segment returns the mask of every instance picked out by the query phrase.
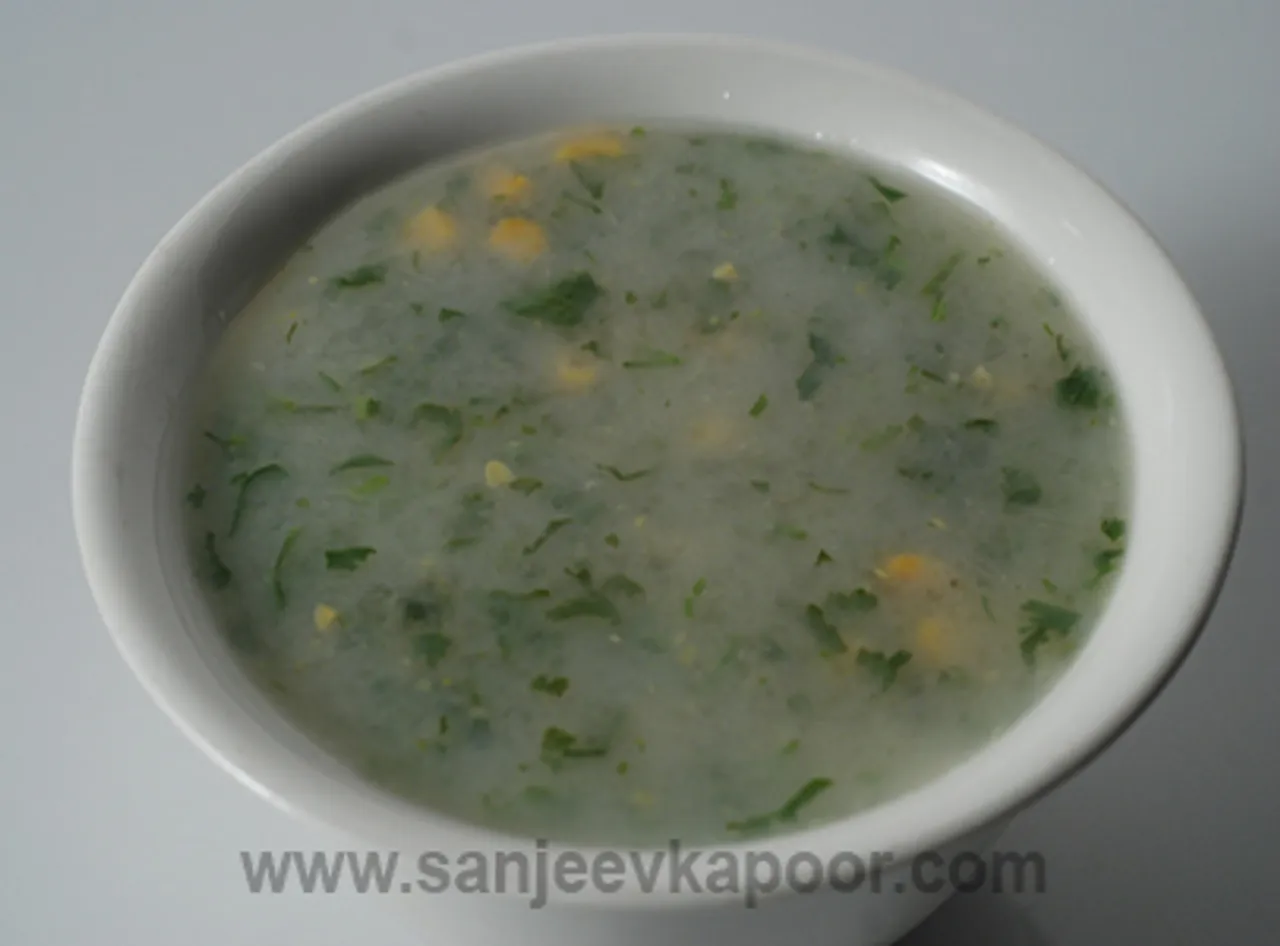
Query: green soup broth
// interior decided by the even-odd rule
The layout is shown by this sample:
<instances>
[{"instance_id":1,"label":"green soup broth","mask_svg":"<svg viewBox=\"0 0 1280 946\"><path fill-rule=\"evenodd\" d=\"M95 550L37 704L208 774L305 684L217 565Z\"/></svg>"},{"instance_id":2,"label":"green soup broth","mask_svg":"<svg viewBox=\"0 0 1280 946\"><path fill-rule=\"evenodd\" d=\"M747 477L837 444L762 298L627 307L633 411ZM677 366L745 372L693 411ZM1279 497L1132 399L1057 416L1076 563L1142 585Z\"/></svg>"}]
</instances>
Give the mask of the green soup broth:
<instances>
[{"instance_id":1,"label":"green soup broth","mask_svg":"<svg viewBox=\"0 0 1280 946\"><path fill-rule=\"evenodd\" d=\"M188 508L193 559L236 655L291 719L326 749L383 788L461 819L529 836L597 843L706 842L781 831L850 815L940 775L1014 722L1054 680L1086 637L1123 558L1126 467L1124 432L1105 367L1080 324L1040 273L990 223L924 180L748 134L653 127L524 140L413 173L345 209L313 237L228 327L203 376L192 440Z\"/></svg>"}]
</instances>

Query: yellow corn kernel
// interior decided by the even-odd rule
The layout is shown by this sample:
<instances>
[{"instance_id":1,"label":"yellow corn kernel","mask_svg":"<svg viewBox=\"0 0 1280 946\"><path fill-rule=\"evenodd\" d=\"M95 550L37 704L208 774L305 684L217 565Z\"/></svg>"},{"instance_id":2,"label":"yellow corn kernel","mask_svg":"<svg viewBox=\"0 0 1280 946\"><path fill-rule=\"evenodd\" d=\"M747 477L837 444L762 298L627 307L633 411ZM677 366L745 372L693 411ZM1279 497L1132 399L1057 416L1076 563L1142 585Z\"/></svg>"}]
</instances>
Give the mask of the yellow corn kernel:
<instances>
[{"instance_id":1,"label":"yellow corn kernel","mask_svg":"<svg viewBox=\"0 0 1280 946\"><path fill-rule=\"evenodd\" d=\"M736 267L730 262L725 262L713 268L712 275L712 279L722 282L731 282L736 281L739 277Z\"/></svg>"},{"instance_id":2,"label":"yellow corn kernel","mask_svg":"<svg viewBox=\"0 0 1280 946\"><path fill-rule=\"evenodd\" d=\"M502 462L494 460L487 462L484 468L484 476L487 486L494 488L508 485L516 479L510 468Z\"/></svg>"},{"instance_id":3,"label":"yellow corn kernel","mask_svg":"<svg viewBox=\"0 0 1280 946\"><path fill-rule=\"evenodd\" d=\"M457 223L452 215L432 205L410 219L406 226L406 236L409 242L416 247L435 252L442 251L451 247L457 242Z\"/></svg>"},{"instance_id":4,"label":"yellow corn kernel","mask_svg":"<svg viewBox=\"0 0 1280 946\"><path fill-rule=\"evenodd\" d=\"M558 384L561 389L572 392L581 391L593 385L597 379L598 373L596 366L569 354L565 353L557 357L555 371Z\"/></svg>"},{"instance_id":5,"label":"yellow corn kernel","mask_svg":"<svg viewBox=\"0 0 1280 946\"><path fill-rule=\"evenodd\" d=\"M593 157L617 157L623 154L624 150L621 139L613 134L594 134L581 137L561 144L554 155L558 162L571 162Z\"/></svg>"},{"instance_id":6,"label":"yellow corn kernel","mask_svg":"<svg viewBox=\"0 0 1280 946\"><path fill-rule=\"evenodd\" d=\"M937 618L930 617L920 621L916 628L915 641L915 648L928 663L935 665L939 665L947 662L949 647L947 629L943 622Z\"/></svg>"},{"instance_id":7,"label":"yellow corn kernel","mask_svg":"<svg viewBox=\"0 0 1280 946\"><path fill-rule=\"evenodd\" d=\"M491 198L512 201L520 200L528 196L532 186L531 181L527 176L499 168L495 168L488 171L483 177L483 186L486 193Z\"/></svg>"},{"instance_id":8,"label":"yellow corn kernel","mask_svg":"<svg viewBox=\"0 0 1280 946\"><path fill-rule=\"evenodd\" d=\"M318 631L328 631L337 623L339 616L339 612L335 609L325 604L321 603L316 606L313 613L313 618L315 626Z\"/></svg>"},{"instance_id":9,"label":"yellow corn kernel","mask_svg":"<svg viewBox=\"0 0 1280 946\"><path fill-rule=\"evenodd\" d=\"M924 576L927 569L927 561L922 555L911 553L902 553L893 556L885 564L881 571L882 577L895 581L914 581Z\"/></svg>"},{"instance_id":10,"label":"yellow corn kernel","mask_svg":"<svg viewBox=\"0 0 1280 946\"><path fill-rule=\"evenodd\" d=\"M489 240L490 246L507 257L520 262L530 262L546 251L548 246L546 235L542 227L532 220L518 217L509 217L501 220L491 229Z\"/></svg>"}]
</instances>

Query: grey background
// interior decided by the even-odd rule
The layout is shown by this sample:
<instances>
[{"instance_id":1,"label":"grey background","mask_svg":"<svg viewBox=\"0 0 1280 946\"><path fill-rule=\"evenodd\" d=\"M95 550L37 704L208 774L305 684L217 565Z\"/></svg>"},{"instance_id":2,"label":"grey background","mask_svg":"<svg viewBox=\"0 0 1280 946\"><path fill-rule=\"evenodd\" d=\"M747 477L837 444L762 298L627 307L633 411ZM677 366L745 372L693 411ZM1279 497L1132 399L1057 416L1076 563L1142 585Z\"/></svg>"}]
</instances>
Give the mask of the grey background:
<instances>
[{"instance_id":1,"label":"grey background","mask_svg":"<svg viewBox=\"0 0 1280 946\"><path fill-rule=\"evenodd\" d=\"M220 774L152 706L118 659L94 611L75 556L68 501L69 441L80 380L111 308L142 257L195 200L240 163L317 111L407 72L506 44L591 32L698 30L733 31L819 44L919 73L1023 124L1086 166L1137 212L1165 243L1208 312L1236 379L1248 428L1250 474L1245 525L1235 565L1214 619L1182 672L1142 720L1096 764L1018 820L1003 846L1042 850L1049 864L1048 894L959 897L908 940L910 946L1274 943L1280 912L1271 859L1280 836L1280 721L1273 557L1280 540L1280 428L1272 412L1280 397L1280 183L1280 3L1178 0L933 0L651 0L627 10L618 0L360 0L271 0L63 2L8 0L0 8L0 412L2 427L0 593L0 944L47 944L406 944L420 942L374 896L249 896L237 859L241 848L324 848L333 840L288 820Z\"/></svg>"}]
</instances>

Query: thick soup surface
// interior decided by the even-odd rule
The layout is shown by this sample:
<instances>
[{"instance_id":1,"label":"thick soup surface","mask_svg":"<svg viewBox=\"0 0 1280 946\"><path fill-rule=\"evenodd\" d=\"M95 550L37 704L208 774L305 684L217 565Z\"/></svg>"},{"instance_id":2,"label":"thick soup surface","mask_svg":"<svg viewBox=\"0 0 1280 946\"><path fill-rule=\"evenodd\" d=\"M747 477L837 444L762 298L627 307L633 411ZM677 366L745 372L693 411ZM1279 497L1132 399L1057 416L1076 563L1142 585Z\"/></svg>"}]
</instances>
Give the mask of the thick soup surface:
<instances>
[{"instance_id":1,"label":"thick soup surface","mask_svg":"<svg viewBox=\"0 0 1280 946\"><path fill-rule=\"evenodd\" d=\"M351 206L316 235L229 325L202 382L189 471L192 560L244 666L304 732L382 787L460 818L531 836L594 843L698 843L773 832L848 815L937 776L1011 724L1049 685L1087 634L1123 556L1127 461L1119 414L1104 367L1066 305L991 225L926 183L755 136L651 127L527 140L417 172Z\"/></svg>"}]
</instances>

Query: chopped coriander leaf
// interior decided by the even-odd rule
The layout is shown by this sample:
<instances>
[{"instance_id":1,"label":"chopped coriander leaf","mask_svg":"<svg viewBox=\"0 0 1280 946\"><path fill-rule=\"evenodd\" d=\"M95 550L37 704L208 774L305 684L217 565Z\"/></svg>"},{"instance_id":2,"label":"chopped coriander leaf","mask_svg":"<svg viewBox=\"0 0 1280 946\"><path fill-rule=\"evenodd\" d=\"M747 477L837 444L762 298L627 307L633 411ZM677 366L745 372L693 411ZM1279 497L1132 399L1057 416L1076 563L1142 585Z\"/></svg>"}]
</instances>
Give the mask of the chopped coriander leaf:
<instances>
[{"instance_id":1,"label":"chopped coriander leaf","mask_svg":"<svg viewBox=\"0 0 1280 946\"><path fill-rule=\"evenodd\" d=\"M546 693L555 697L560 697L566 692L569 686L569 680L564 677L552 677L541 674L532 680L531 689L536 692Z\"/></svg>"},{"instance_id":2,"label":"chopped coriander leaf","mask_svg":"<svg viewBox=\"0 0 1280 946\"><path fill-rule=\"evenodd\" d=\"M807 531L798 527L784 523L780 523L774 527L774 534L778 536L783 537L797 541L803 541L807 539L808 535Z\"/></svg>"},{"instance_id":3,"label":"chopped coriander leaf","mask_svg":"<svg viewBox=\"0 0 1280 946\"><path fill-rule=\"evenodd\" d=\"M625 303L632 306L638 301L638 297L634 291L627 291L624 296Z\"/></svg>"},{"instance_id":4,"label":"chopped coriander leaf","mask_svg":"<svg viewBox=\"0 0 1280 946\"><path fill-rule=\"evenodd\" d=\"M364 375L372 374L395 363L398 360L396 355L387 355L387 356L367 364L360 368L360 373Z\"/></svg>"},{"instance_id":5,"label":"chopped coriander leaf","mask_svg":"<svg viewBox=\"0 0 1280 946\"><path fill-rule=\"evenodd\" d=\"M603 210L597 204L566 191L562 193L562 200L567 203L580 207L587 210L596 215L603 215ZM550 216L554 219L558 219L564 215L564 211L560 208L553 210ZM584 255L589 259L594 261L594 258L589 251L584 251Z\"/></svg>"},{"instance_id":6,"label":"chopped coriander leaf","mask_svg":"<svg viewBox=\"0 0 1280 946\"><path fill-rule=\"evenodd\" d=\"M415 421L423 421L441 426L444 431L444 437L437 446L437 453L441 455L462 440L464 427L463 417L459 410L432 403L422 403L416 408L413 416Z\"/></svg>"},{"instance_id":7,"label":"chopped coriander leaf","mask_svg":"<svg viewBox=\"0 0 1280 946\"><path fill-rule=\"evenodd\" d=\"M579 562L574 565L564 569L564 573L577 581L586 588L591 589L593 585L593 578L589 567L584 563Z\"/></svg>"},{"instance_id":8,"label":"chopped coriander leaf","mask_svg":"<svg viewBox=\"0 0 1280 946\"><path fill-rule=\"evenodd\" d=\"M588 272L577 272L532 293L503 302L503 308L517 316L543 321L562 327L571 327L580 324L591 307L604 291Z\"/></svg>"},{"instance_id":9,"label":"chopped coriander leaf","mask_svg":"<svg viewBox=\"0 0 1280 946\"><path fill-rule=\"evenodd\" d=\"M701 578L694 584L690 595L685 598L684 603L684 612L687 618L692 618L694 615L694 601L703 594L706 588L706 580Z\"/></svg>"},{"instance_id":10,"label":"chopped coriander leaf","mask_svg":"<svg viewBox=\"0 0 1280 946\"><path fill-rule=\"evenodd\" d=\"M1047 577L1042 579L1042 586L1050 593L1054 593L1058 590L1056 585Z\"/></svg>"},{"instance_id":11,"label":"chopped coriander leaf","mask_svg":"<svg viewBox=\"0 0 1280 946\"><path fill-rule=\"evenodd\" d=\"M324 554L327 570L354 571L369 558L376 554L376 549L369 547L349 547L345 548L326 550Z\"/></svg>"},{"instance_id":12,"label":"chopped coriander leaf","mask_svg":"<svg viewBox=\"0 0 1280 946\"><path fill-rule=\"evenodd\" d=\"M569 164L570 171L594 201L603 199L604 189L604 183L589 173L579 162L574 161Z\"/></svg>"},{"instance_id":13,"label":"chopped coriander leaf","mask_svg":"<svg viewBox=\"0 0 1280 946\"><path fill-rule=\"evenodd\" d=\"M782 821L791 821L795 819L800 810L833 784L832 780L825 778L815 778L810 780L799 790L784 803L778 811L777 818Z\"/></svg>"},{"instance_id":14,"label":"chopped coriander leaf","mask_svg":"<svg viewBox=\"0 0 1280 946\"><path fill-rule=\"evenodd\" d=\"M651 307L656 310L661 310L666 308L668 303L668 294L666 290L663 290L654 296L650 303Z\"/></svg>"},{"instance_id":15,"label":"chopped coriander leaf","mask_svg":"<svg viewBox=\"0 0 1280 946\"><path fill-rule=\"evenodd\" d=\"M999 426L997 420L986 418L973 418L965 422L963 426L967 429L979 430L984 433L993 434L997 432Z\"/></svg>"},{"instance_id":16,"label":"chopped coriander leaf","mask_svg":"<svg viewBox=\"0 0 1280 946\"><path fill-rule=\"evenodd\" d=\"M213 532L206 532L205 536L204 547L210 570L210 580L214 587L220 590L228 586L232 580L232 573L220 557L216 549L216 538Z\"/></svg>"},{"instance_id":17,"label":"chopped coriander leaf","mask_svg":"<svg viewBox=\"0 0 1280 946\"><path fill-rule=\"evenodd\" d=\"M357 454L331 468L330 473L334 474L348 470L392 466L393 461L374 454Z\"/></svg>"},{"instance_id":18,"label":"chopped coriander leaf","mask_svg":"<svg viewBox=\"0 0 1280 946\"><path fill-rule=\"evenodd\" d=\"M768 399L765 394L761 394L756 400L749 410L750 417L757 417L764 412L768 405Z\"/></svg>"},{"instance_id":19,"label":"chopped coriander leaf","mask_svg":"<svg viewBox=\"0 0 1280 946\"><path fill-rule=\"evenodd\" d=\"M439 632L432 631L416 635L412 640L412 645L414 653L425 661L429 668L433 669L445 658L453 643L451 638Z\"/></svg>"},{"instance_id":20,"label":"chopped coriander leaf","mask_svg":"<svg viewBox=\"0 0 1280 946\"><path fill-rule=\"evenodd\" d=\"M583 741L573 734L558 727L550 727L545 730L541 744L540 759L554 769L565 759L580 759L606 756L609 750L607 745Z\"/></svg>"},{"instance_id":21,"label":"chopped coriander leaf","mask_svg":"<svg viewBox=\"0 0 1280 946\"><path fill-rule=\"evenodd\" d=\"M318 375L322 381L334 391L337 392L342 390L342 385L330 375L322 371L319 371Z\"/></svg>"},{"instance_id":22,"label":"chopped coriander leaf","mask_svg":"<svg viewBox=\"0 0 1280 946\"><path fill-rule=\"evenodd\" d=\"M836 225L823 239L828 246L847 248L849 252L848 261L850 266L862 268L873 267L882 262L880 253L868 246L855 235L850 233L840 225Z\"/></svg>"},{"instance_id":23,"label":"chopped coriander leaf","mask_svg":"<svg viewBox=\"0 0 1280 946\"><path fill-rule=\"evenodd\" d=\"M544 486L543 482L539 479L532 477L518 477L509 484L509 488L527 496L540 489Z\"/></svg>"},{"instance_id":24,"label":"chopped coriander leaf","mask_svg":"<svg viewBox=\"0 0 1280 946\"><path fill-rule=\"evenodd\" d=\"M355 411L358 419L365 420L370 419L380 414L381 410L381 401L376 398L370 396L366 396L359 399L356 403Z\"/></svg>"},{"instance_id":25,"label":"chopped coriander leaf","mask_svg":"<svg viewBox=\"0 0 1280 946\"><path fill-rule=\"evenodd\" d=\"M858 588L849 593L835 592L829 593L824 603L824 607L828 610L837 610L855 612L866 612L875 608L878 604L878 597L864 588Z\"/></svg>"},{"instance_id":26,"label":"chopped coriander leaf","mask_svg":"<svg viewBox=\"0 0 1280 946\"><path fill-rule=\"evenodd\" d=\"M651 474L656 470L654 468L641 469L630 473L626 473L614 466L602 464L597 464L597 469L607 473L620 482L630 482Z\"/></svg>"},{"instance_id":27,"label":"chopped coriander leaf","mask_svg":"<svg viewBox=\"0 0 1280 946\"><path fill-rule=\"evenodd\" d=\"M879 450L890 445L903 433L904 427L899 424L890 424L880 431L865 438L859 444L860 449L870 452Z\"/></svg>"},{"instance_id":28,"label":"chopped coriander leaf","mask_svg":"<svg viewBox=\"0 0 1280 946\"><path fill-rule=\"evenodd\" d=\"M289 413L300 414L319 414L332 413L342 410L341 405L329 404L301 403L289 398L272 397L271 401L274 406Z\"/></svg>"},{"instance_id":29,"label":"chopped coriander leaf","mask_svg":"<svg viewBox=\"0 0 1280 946\"><path fill-rule=\"evenodd\" d=\"M1066 362L1070 360L1070 353L1063 335L1059 333L1055 333L1053 329L1048 323L1044 323L1043 327L1046 333L1054 341L1056 351L1061 361Z\"/></svg>"},{"instance_id":30,"label":"chopped coriander leaf","mask_svg":"<svg viewBox=\"0 0 1280 946\"><path fill-rule=\"evenodd\" d=\"M245 442L243 438L235 436L224 438L217 435L209 431L204 431L203 437L216 445L225 455L229 457L233 456L237 448L243 446Z\"/></svg>"},{"instance_id":31,"label":"chopped coriander leaf","mask_svg":"<svg viewBox=\"0 0 1280 946\"><path fill-rule=\"evenodd\" d=\"M964 254L957 252L948 257L934 274L922 288L921 294L927 296L937 296L964 258Z\"/></svg>"},{"instance_id":32,"label":"chopped coriander leaf","mask_svg":"<svg viewBox=\"0 0 1280 946\"><path fill-rule=\"evenodd\" d=\"M812 400L823 381L826 371L837 363L838 357L830 342L824 338L811 332L808 336L808 345L812 356L809 364L796 382L799 399L803 401Z\"/></svg>"},{"instance_id":33,"label":"chopped coriander leaf","mask_svg":"<svg viewBox=\"0 0 1280 946\"><path fill-rule=\"evenodd\" d=\"M834 562L834 559L825 550L820 549L817 557L815 561L815 567Z\"/></svg>"},{"instance_id":34,"label":"chopped coriander leaf","mask_svg":"<svg viewBox=\"0 0 1280 946\"><path fill-rule=\"evenodd\" d=\"M197 482L186 495L185 500L193 509L201 509L207 494L203 487Z\"/></svg>"},{"instance_id":35,"label":"chopped coriander leaf","mask_svg":"<svg viewBox=\"0 0 1280 946\"><path fill-rule=\"evenodd\" d=\"M981 595L981 601L984 612L991 621L995 622L996 619L990 605L989 598L985 595Z\"/></svg>"},{"instance_id":36,"label":"chopped coriander leaf","mask_svg":"<svg viewBox=\"0 0 1280 946\"><path fill-rule=\"evenodd\" d=\"M805 610L805 625L818 644L822 656L828 657L847 652L847 648L836 627L827 621L823 609L811 603Z\"/></svg>"},{"instance_id":37,"label":"chopped coriander leaf","mask_svg":"<svg viewBox=\"0 0 1280 946\"><path fill-rule=\"evenodd\" d=\"M857 665L868 670L873 677L880 681L882 691L890 688L896 680L899 670L909 662L912 656L910 652L903 650L899 650L890 655L877 651L872 651L864 648L859 650L856 659Z\"/></svg>"},{"instance_id":38,"label":"chopped coriander leaf","mask_svg":"<svg viewBox=\"0 0 1280 946\"><path fill-rule=\"evenodd\" d=\"M636 126L631 129L630 133L631 137L644 137L647 133L645 128L642 126Z\"/></svg>"},{"instance_id":39,"label":"chopped coriander leaf","mask_svg":"<svg viewBox=\"0 0 1280 946\"><path fill-rule=\"evenodd\" d=\"M285 335L285 340L287 344L290 344L299 324L297 321L293 321L290 325Z\"/></svg>"},{"instance_id":40,"label":"chopped coriander leaf","mask_svg":"<svg viewBox=\"0 0 1280 946\"><path fill-rule=\"evenodd\" d=\"M234 534L247 507L249 489L256 482L266 477L275 476L288 476L287 472L279 463L270 463L247 472L243 472L232 477L231 484L237 487L237 492L232 516L228 534Z\"/></svg>"},{"instance_id":41,"label":"chopped coriander leaf","mask_svg":"<svg viewBox=\"0 0 1280 946\"><path fill-rule=\"evenodd\" d=\"M622 362L622 367L628 369L640 369L670 367L682 365L682 359L674 354L659 350L649 350L633 358Z\"/></svg>"},{"instance_id":42,"label":"chopped coriander leaf","mask_svg":"<svg viewBox=\"0 0 1280 946\"><path fill-rule=\"evenodd\" d=\"M1038 504L1042 497L1042 489L1037 479L1030 473L1022 469L1011 467L1002 467L1002 475L1001 488L1007 506L1029 506Z\"/></svg>"},{"instance_id":43,"label":"chopped coriander leaf","mask_svg":"<svg viewBox=\"0 0 1280 946\"><path fill-rule=\"evenodd\" d=\"M716 205L719 210L731 210L736 207L738 200L738 194L732 180L722 177L719 181L719 197Z\"/></svg>"},{"instance_id":44,"label":"chopped coriander leaf","mask_svg":"<svg viewBox=\"0 0 1280 946\"><path fill-rule=\"evenodd\" d=\"M367 478L352 488L351 491L355 496L370 496L382 491L390 484L390 478L384 475L376 475Z\"/></svg>"},{"instance_id":45,"label":"chopped coriander leaf","mask_svg":"<svg viewBox=\"0 0 1280 946\"><path fill-rule=\"evenodd\" d=\"M1022 637L1020 648L1027 665L1033 664L1036 650L1050 640L1051 636L1063 637L1073 629L1081 617L1077 612L1039 600L1032 599L1024 602L1021 607L1024 618L1018 632Z\"/></svg>"},{"instance_id":46,"label":"chopped coriander leaf","mask_svg":"<svg viewBox=\"0 0 1280 946\"><path fill-rule=\"evenodd\" d=\"M1101 530L1104 535L1113 542L1118 541L1124 537L1126 530L1126 523L1124 519L1118 518L1104 518L1101 523Z\"/></svg>"},{"instance_id":47,"label":"chopped coriander leaf","mask_svg":"<svg viewBox=\"0 0 1280 946\"><path fill-rule=\"evenodd\" d=\"M817 493L833 495L842 495L847 494L851 491L847 488L827 486L811 481L808 484L810 489Z\"/></svg>"},{"instance_id":48,"label":"chopped coriander leaf","mask_svg":"<svg viewBox=\"0 0 1280 946\"><path fill-rule=\"evenodd\" d=\"M447 307L443 307L439 310L438 317L439 322L444 323L453 320L467 317L466 313L457 309Z\"/></svg>"},{"instance_id":49,"label":"chopped coriander leaf","mask_svg":"<svg viewBox=\"0 0 1280 946\"><path fill-rule=\"evenodd\" d=\"M891 204L903 199L908 196L905 192L887 185L883 183L873 176L868 176L869 181L882 198Z\"/></svg>"},{"instance_id":50,"label":"chopped coriander leaf","mask_svg":"<svg viewBox=\"0 0 1280 946\"><path fill-rule=\"evenodd\" d=\"M768 481L757 479L753 479L749 481L752 488L759 493L766 494L770 492L770 484Z\"/></svg>"},{"instance_id":51,"label":"chopped coriander leaf","mask_svg":"<svg viewBox=\"0 0 1280 946\"><path fill-rule=\"evenodd\" d=\"M918 371L919 376L934 383L941 384L945 384L947 380L937 373L927 369L919 368Z\"/></svg>"},{"instance_id":52,"label":"chopped coriander leaf","mask_svg":"<svg viewBox=\"0 0 1280 946\"><path fill-rule=\"evenodd\" d=\"M332 286L339 289L350 289L366 287L384 282L389 268L383 264L366 264L334 277L331 281Z\"/></svg>"},{"instance_id":53,"label":"chopped coriander leaf","mask_svg":"<svg viewBox=\"0 0 1280 946\"><path fill-rule=\"evenodd\" d=\"M544 612L547 620L560 621L586 617L600 618L616 625L621 623L621 616L616 606L600 592L570 599Z\"/></svg>"},{"instance_id":54,"label":"chopped coriander leaf","mask_svg":"<svg viewBox=\"0 0 1280 946\"><path fill-rule=\"evenodd\" d=\"M780 751L782 755L792 755L799 749L800 743L800 739L793 739L786 743Z\"/></svg>"},{"instance_id":55,"label":"chopped coriander leaf","mask_svg":"<svg viewBox=\"0 0 1280 946\"><path fill-rule=\"evenodd\" d=\"M534 542L524 548L523 554L527 556L535 553L553 536L559 531L572 522L571 518L557 518L550 521Z\"/></svg>"},{"instance_id":56,"label":"chopped coriander leaf","mask_svg":"<svg viewBox=\"0 0 1280 946\"><path fill-rule=\"evenodd\" d=\"M1100 372L1096 369L1077 366L1066 376L1055 383L1056 400L1059 405L1066 408L1092 410L1100 406L1102 399L1102 381Z\"/></svg>"},{"instance_id":57,"label":"chopped coriander leaf","mask_svg":"<svg viewBox=\"0 0 1280 946\"><path fill-rule=\"evenodd\" d=\"M1093 588L1100 584L1103 579L1115 571L1118 563L1123 557L1125 552L1124 548L1113 548L1100 551L1093 558L1095 573L1091 579L1086 583L1086 587Z\"/></svg>"},{"instance_id":58,"label":"chopped coriander leaf","mask_svg":"<svg viewBox=\"0 0 1280 946\"><path fill-rule=\"evenodd\" d=\"M620 539L616 533L607 534L604 539L604 543L615 549L619 547L620 543Z\"/></svg>"},{"instance_id":59,"label":"chopped coriander leaf","mask_svg":"<svg viewBox=\"0 0 1280 946\"><path fill-rule=\"evenodd\" d=\"M931 321L936 322L941 322L945 321L947 312L945 299L941 296L935 298L931 308L930 317Z\"/></svg>"},{"instance_id":60,"label":"chopped coriander leaf","mask_svg":"<svg viewBox=\"0 0 1280 946\"><path fill-rule=\"evenodd\" d=\"M813 778L808 781L781 806L775 811L750 817L740 820L727 822L725 826L726 830L737 833L756 833L767 829L777 822L790 822L795 820L802 808L810 803L834 783L828 778Z\"/></svg>"},{"instance_id":61,"label":"chopped coriander leaf","mask_svg":"<svg viewBox=\"0 0 1280 946\"><path fill-rule=\"evenodd\" d=\"M285 607L287 600L286 590L283 583L283 569L291 551L302 531L300 527L289 531L283 540L273 565L272 574L272 584L277 606L281 608Z\"/></svg>"},{"instance_id":62,"label":"chopped coriander leaf","mask_svg":"<svg viewBox=\"0 0 1280 946\"><path fill-rule=\"evenodd\" d=\"M623 574L615 574L604 581L601 586L601 592L607 595L621 595L625 597L638 597L646 594L643 586Z\"/></svg>"},{"instance_id":63,"label":"chopped coriander leaf","mask_svg":"<svg viewBox=\"0 0 1280 946\"><path fill-rule=\"evenodd\" d=\"M522 434L528 436L533 436L537 434L538 430L536 426L525 424L527 425L522 425L520 429Z\"/></svg>"}]
</instances>

